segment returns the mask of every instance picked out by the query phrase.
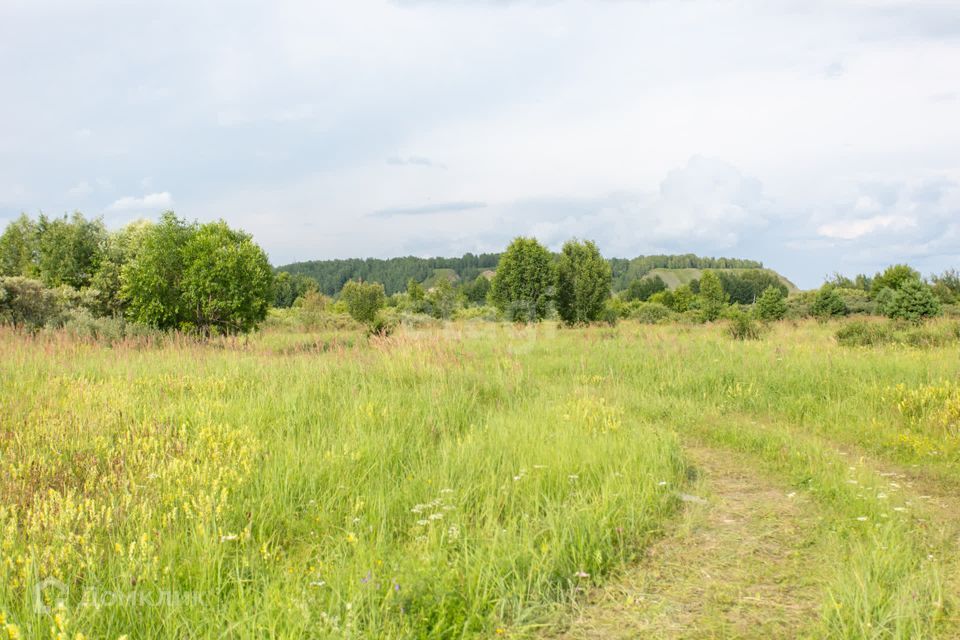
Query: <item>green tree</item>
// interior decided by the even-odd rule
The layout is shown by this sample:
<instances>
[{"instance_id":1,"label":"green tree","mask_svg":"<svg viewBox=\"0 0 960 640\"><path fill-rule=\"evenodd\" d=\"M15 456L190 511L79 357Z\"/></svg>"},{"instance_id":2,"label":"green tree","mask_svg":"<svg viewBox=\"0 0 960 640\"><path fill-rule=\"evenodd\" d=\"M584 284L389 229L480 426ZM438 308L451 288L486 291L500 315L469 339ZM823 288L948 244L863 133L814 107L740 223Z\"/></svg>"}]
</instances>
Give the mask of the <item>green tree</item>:
<instances>
[{"instance_id":1,"label":"green tree","mask_svg":"<svg viewBox=\"0 0 960 640\"><path fill-rule=\"evenodd\" d=\"M41 281L17 276L12 277L0 277L0 324L6 323L33 331L50 324L56 324L60 322L63 309L57 298L56 291L46 288Z\"/></svg>"},{"instance_id":2,"label":"green tree","mask_svg":"<svg viewBox=\"0 0 960 640\"><path fill-rule=\"evenodd\" d=\"M490 280L486 277L481 275L469 283L463 286L463 292L464 296L469 303L476 305L481 305L485 304L491 287Z\"/></svg>"},{"instance_id":3,"label":"green tree","mask_svg":"<svg viewBox=\"0 0 960 640\"><path fill-rule=\"evenodd\" d=\"M432 288L426 293L426 301L431 315L436 318L449 319L452 315L457 306L457 293L451 282L448 278L440 278Z\"/></svg>"},{"instance_id":4,"label":"green tree","mask_svg":"<svg viewBox=\"0 0 960 640\"><path fill-rule=\"evenodd\" d=\"M319 287L318 283L311 277L301 274L292 274L286 271L282 271L277 273L274 279L274 293L273 306L277 308L291 308L297 300L311 290L318 291Z\"/></svg>"},{"instance_id":5,"label":"green tree","mask_svg":"<svg viewBox=\"0 0 960 640\"><path fill-rule=\"evenodd\" d=\"M511 321L530 322L544 318L548 311L555 283L555 276L551 253L534 238L517 237L509 246L501 257L496 273L491 284L491 300Z\"/></svg>"},{"instance_id":6,"label":"green tree","mask_svg":"<svg viewBox=\"0 0 960 640\"><path fill-rule=\"evenodd\" d=\"M916 279L904 281L898 289L894 291L884 310L885 314L891 318L907 320L913 322L919 322L925 319L939 315L941 309L939 301L929 286Z\"/></svg>"},{"instance_id":7,"label":"green tree","mask_svg":"<svg viewBox=\"0 0 960 640\"><path fill-rule=\"evenodd\" d=\"M898 264L889 267L874 277L871 283L871 293L874 297L882 288L888 288L894 291L898 289L906 282L912 280L920 281L920 275L916 270L905 264Z\"/></svg>"},{"instance_id":8,"label":"green tree","mask_svg":"<svg viewBox=\"0 0 960 640\"><path fill-rule=\"evenodd\" d=\"M667 291L667 286L663 280L658 274L652 277L645 277L631 281L623 297L628 301L638 300L643 301L649 300L651 296L663 291Z\"/></svg>"},{"instance_id":9,"label":"green tree","mask_svg":"<svg viewBox=\"0 0 960 640\"><path fill-rule=\"evenodd\" d=\"M594 321L599 318L604 308L604 304L611 294L610 287L612 279L611 266L602 256L595 243L591 241L578 241L574 239L567 242L563 246L557 267L556 303L558 313L563 321L569 325Z\"/></svg>"},{"instance_id":10,"label":"green tree","mask_svg":"<svg viewBox=\"0 0 960 640\"><path fill-rule=\"evenodd\" d=\"M121 296L126 306L126 314L130 320L162 329L178 329L186 318L186 310L182 308L182 279L184 270L183 249L197 231L197 224L189 224L169 212L165 212L158 223L154 225L145 233L138 254L121 269Z\"/></svg>"},{"instance_id":11,"label":"green tree","mask_svg":"<svg viewBox=\"0 0 960 640\"><path fill-rule=\"evenodd\" d=\"M416 303L424 300L425 296L425 292L423 286L418 281L413 278L410 278L407 283L407 293L411 301Z\"/></svg>"},{"instance_id":12,"label":"green tree","mask_svg":"<svg viewBox=\"0 0 960 640\"><path fill-rule=\"evenodd\" d=\"M0 238L0 276L20 276L31 278L37 276L38 244L39 239L37 225L29 218L24 213L20 217L8 224Z\"/></svg>"},{"instance_id":13,"label":"green tree","mask_svg":"<svg viewBox=\"0 0 960 640\"><path fill-rule=\"evenodd\" d=\"M785 315L787 310L787 306L785 296L781 288L774 286L769 286L763 292L757 301L756 306L757 315L761 320L768 321L774 321L782 319Z\"/></svg>"},{"instance_id":14,"label":"green tree","mask_svg":"<svg viewBox=\"0 0 960 640\"><path fill-rule=\"evenodd\" d=\"M821 319L825 319L836 316L845 315L847 312L847 308L842 298L832 285L826 283L820 289L816 295L811 310L813 315Z\"/></svg>"},{"instance_id":15,"label":"green tree","mask_svg":"<svg viewBox=\"0 0 960 640\"><path fill-rule=\"evenodd\" d=\"M340 298L345 302L349 315L360 323L372 326L385 303L385 292L382 284L376 283L366 283L350 280L344 286L340 293Z\"/></svg>"},{"instance_id":16,"label":"green tree","mask_svg":"<svg viewBox=\"0 0 960 640\"><path fill-rule=\"evenodd\" d=\"M201 225L182 249L184 268L181 280L181 300L179 305L187 327L195 329L206 335L244 333L249 332L265 319L273 294L273 273L266 255L247 233L231 229L223 220Z\"/></svg>"},{"instance_id":17,"label":"green tree","mask_svg":"<svg viewBox=\"0 0 960 640\"><path fill-rule=\"evenodd\" d=\"M702 275L699 284L699 293L698 297L699 305L704 317L708 321L713 321L720 317L728 301L728 296L724 290L720 279L714 271L710 270L705 270Z\"/></svg>"},{"instance_id":18,"label":"green tree","mask_svg":"<svg viewBox=\"0 0 960 640\"><path fill-rule=\"evenodd\" d=\"M960 273L955 269L949 269L938 275L932 276L931 280L933 292L942 303L949 304L960 302Z\"/></svg>"},{"instance_id":19,"label":"green tree","mask_svg":"<svg viewBox=\"0 0 960 640\"><path fill-rule=\"evenodd\" d=\"M126 305L126 314L131 320L163 329L195 330L205 334L247 332L264 319L273 296L272 285L273 275L265 254L246 233L230 229L223 221L199 225L183 221L170 212L165 212L158 223L145 229L135 256L121 269L121 295Z\"/></svg>"},{"instance_id":20,"label":"green tree","mask_svg":"<svg viewBox=\"0 0 960 640\"><path fill-rule=\"evenodd\" d=\"M689 285L684 284L676 288L672 293L672 306L668 305L673 310L679 313L687 312L693 308L696 300L696 297Z\"/></svg>"},{"instance_id":21,"label":"green tree","mask_svg":"<svg viewBox=\"0 0 960 640\"><path fill-rule=\"evenodd\" d=\"M41 215L37 224L38 233L37 256L40 279L50 288L65 284L77 288L88 286L99 266L107 241L107 233L101 219L88 220L77 211L70 219L66 216L51 219Z\"/></svg>"},{"instance_id":22,"label":"green tree","mask_svg":"<svg viewBox=\"0 0 960 640\"><path fill-rule=\"evenodd\" d=\"M329 298L315 289L310 289L296 300L293 308L296 309L298 316L305 329L313 329L320 325L324 314L327 310L329 302Z\"/></svg>"},{"instance_id":23,"label":"green tree","mask_svg":"<svg viewBox=\"0 0 960 640\"><path fill-rule=\"evenodd\" d=\"M109 235L100 263L90 282L90 286L95 292L98 307L96 312L100 315L121 316L125 311L125 303L122 293L122 280L121 276L123 267L137 255L145 237L152 225L148 220L138 220Z\"/></svg>"}]
</instances>

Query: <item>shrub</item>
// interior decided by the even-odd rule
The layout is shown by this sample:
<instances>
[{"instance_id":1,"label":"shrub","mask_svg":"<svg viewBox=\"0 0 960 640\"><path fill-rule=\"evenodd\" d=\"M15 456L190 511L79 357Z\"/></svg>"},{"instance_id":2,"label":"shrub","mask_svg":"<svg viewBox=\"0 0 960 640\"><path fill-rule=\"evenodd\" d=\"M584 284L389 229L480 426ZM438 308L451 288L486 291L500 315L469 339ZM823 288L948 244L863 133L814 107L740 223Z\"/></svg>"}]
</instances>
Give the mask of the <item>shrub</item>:
<instances>
[{"instance_id":1,"label":"shrub","mask_svg":"<svg viewBox=\"0 0 960 640\"><path fill-rule=\"evenodd\" d=\"M359 322L370 325L376 321L380 309L384 307L385 297L383 284L375 283L363 283L350 280L342 288L340 296L342 302L346 305L346 309L352 318Z\"/></svg>"},{"instance_id":2,"label":"shrub","mask_svg":"<svg viewBox=\"0 0 960 640\"><path fill-rule=\"evenodd\" d=\"M700 278L698 300L703 315L707 321L713 321L719 318L723 312L729 298L728 294L724 290L720 278L712 270L705 270Z\"/></svg>"},{"instance_id":3,"label":"shrub","mask_svg":"<svg viewBox=\"0 0 960 640\"><path fill-rule=\"evenodd\" d=\"M760 327L756 321L747 313L739 309L735 309L728 313L730 323L727 328L728 335L733 338L739 340L752 340L759 339L761 335Z\"/></svg>"},{"instance_id":4,"label":"shrub","mask_svg":"<svg viewBox=\"0 0 960 640\"><path fill-rule=\"evenodd\" d=\"M0 321L31 330L36 330L47 325L58 326L63 322L63 307L55 292L45 287L40 281L22 277L0 278Z\"/></svg>"},{"instance_id":5,"label":"shrub","mask_svg":"<svg viewBox=\"0 0 960 640\"><path fill-rule=\"evenodd\" d=\"M86 310L81 309L70 312L61 329L73 337L83 340L96 341L111 344L121 341L126 336L128 324L121 318L105 317L96 317Z\"/></svg>"},{"instance_id":6,"label":"shrub","mask_svg":"<svg viewBox=\"0 0 960 640\"><path fill-rule=\"evenodd\" d=\"M838 287L834 289L843 302L848 314L871 315L877 314L877 303L871 299L868 293L860 289L850 288L842 288Z\"/></svg>"},{"instance_id":7,"label":"shrub","mask_svg":"<svg viewBox=\"0 0 960 640\"><path fill-rule=\"evenodd\" d=\"M512 242L501 256L491 286L489 296L491 301L512 322L531 322L544 319L548 314L555 287L556 277L551 253L535 239L519 237Z\"/></svg>"},{"instance_id":8,"label":"shrub","mask_svg":"<svg viewBox=\"0 0 960 640\"><path fill-rule=\"evenodd\" d=\"M940 303L934 295L929 286L918 280L907 280L893 294L889 302L884 308L885 315L892 318L905 320L916 323L940 314Z\"/></svg>"},{"instance_id":9,"label":"shrub","mask_svg":"<svg viewBox=\"0 0 960 640\"><path fill-rule=\"evenodd\" d=\"M838 344L845 346L871 346L890 342L895 339L889 326L863 321L847 322L836 331L835 336Z\"/></svg>"},{"instance_id":10,"label":"shrub","mask_svg":"<svg viewBox=\"0 0 960 640\"><path fill-rule=\"evenodd\" d=\"M837 316L841 316L847 314L847 308L843 300L832 285L826 284L817 292L811 308L813 315L822 320Z\"/></svg>"},{"instance_id":11,"label":"shrub","mask_svg":"<svg viewBox=\"0 0 960 640\"><path fill-rule=\"evenodd\" d=\"M557 264L556 307L558 314L567 325L596 321L604 309L606 300L610 298L611 274L611 264L603 258L594 242L571 240L564 244Z\"/></svg>"},{"instance_id":12,"label":"shrub","mask_svg":"<svg viewBox=\"0 0 960 640\"><path fill-rule=\"evenodd\" d=\"M397 321L393 318L388 318L382 315L378 315L368 325L368 335L384 338L390 336L395 330L397 326Z\"/></svg>"},{"instance_id":13,"label":"shrub","mask_svg":"<svg viewBox=\"0 0 960 640\"><path fill-rule=\"evenodd\" d=\"M676 314L664 305L651 302L634 302L627 306L628 316L629 317L645 324L656 324L666 322L676 318Z\"/></svg>"},{"instance_id":14,"label":"shrub","mask_svg":"<svg viewBox=\"0 0 960 640\"><path fill-rule=\"evenodd\" d=\"M306 292L293 303L302 326L307 329L314 329L320 325L329 303L329 298L315 289L311 289Z\"/></svg>"},{"instance_id":15,"label":"shrub","mask_svg":"<svg viewBox=\"0 0 960 640\"><path fill-rule=\"evenodd\" d=\"M774 321L782 319L786 315L787 309L786 297L781 287L769 286L762 293L756 304L756 311L757 315L761 320L768 321Z\"/></svg>"}]
</instances>

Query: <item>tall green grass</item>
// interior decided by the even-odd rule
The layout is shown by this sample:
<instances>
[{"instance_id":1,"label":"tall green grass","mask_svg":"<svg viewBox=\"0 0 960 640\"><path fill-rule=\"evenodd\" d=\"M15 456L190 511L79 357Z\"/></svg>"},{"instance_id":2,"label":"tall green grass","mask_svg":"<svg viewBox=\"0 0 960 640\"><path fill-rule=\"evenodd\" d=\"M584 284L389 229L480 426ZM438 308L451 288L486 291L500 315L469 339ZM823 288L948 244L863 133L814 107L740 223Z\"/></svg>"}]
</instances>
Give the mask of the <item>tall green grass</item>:
<instances>
[{"instance_id":1,"label":"tall green grass","mask_svg":"<svg viewBox=\"0 0 960 640\"><path fill-rule=\"evenodd\" d=\"M894 500L878 497L885 480L866 468L853 470L839 449L862 450L893 463L916 465L948 483L960 478L949 429L928 428L934 416L950 415L947 403L906 414L900 404L908 390L948 402L951 395L926 390L957 380L960 364L947 347L848 349L835 344L832 325L780 323L757 341L732 341L719 326L635 326L568 330L462 323L370 339L349 328L306 334L271 331L251 339L203 343L175 337L154 345L129 342L107 347L52 334L33 338L0 329L0 610L27 637L49 637L51 626L96 637L450 637L533 634L556 621L566 603L636 558L678 507L676 493L686 478L681 442L688 439L746 453L769 472L781 475L818 501L827 550L831 576L824 589L819 635L835 637L924 637L939 632L951 607L938 540ZM41 594L50 611L37 611L33 586L47 577L61 581Z\"/></svg>"}]
</instances>

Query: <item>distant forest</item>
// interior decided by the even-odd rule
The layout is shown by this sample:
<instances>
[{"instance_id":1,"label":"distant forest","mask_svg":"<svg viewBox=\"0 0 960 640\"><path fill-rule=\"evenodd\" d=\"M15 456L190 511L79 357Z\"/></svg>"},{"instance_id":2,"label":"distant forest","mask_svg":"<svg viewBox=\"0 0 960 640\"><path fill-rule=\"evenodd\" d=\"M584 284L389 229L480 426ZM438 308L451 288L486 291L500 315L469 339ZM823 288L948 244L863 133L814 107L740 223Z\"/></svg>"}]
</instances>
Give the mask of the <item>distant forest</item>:
<instances>
[{"instance_id":1,"label":"distant forest","mask_svg":"<svg viewBox=\"0 0 960 640\"><path fill-rule=\"evenodd\" d=\"M485 270L495 270L501 254L497 253L472 254L468 253L459 258L419 258L411 256L386 259L345 259L298 262L279 267L277 271L285 271L291 274L309 276L317 281L322 293L332 296L338 293L349 279L358 279L382 283L387 295L406 290L407 283L411 278L421 283L435 275L438 269L453 271L464 282L472 281ZM658 268L737 269L763 268L762 262L742 259L702 257L692 254L640 256L632 259L622 258L610 258L613 277L613 290L625 290L631 281L642 277L652 270Z\"/></svg>"}]
</instances>

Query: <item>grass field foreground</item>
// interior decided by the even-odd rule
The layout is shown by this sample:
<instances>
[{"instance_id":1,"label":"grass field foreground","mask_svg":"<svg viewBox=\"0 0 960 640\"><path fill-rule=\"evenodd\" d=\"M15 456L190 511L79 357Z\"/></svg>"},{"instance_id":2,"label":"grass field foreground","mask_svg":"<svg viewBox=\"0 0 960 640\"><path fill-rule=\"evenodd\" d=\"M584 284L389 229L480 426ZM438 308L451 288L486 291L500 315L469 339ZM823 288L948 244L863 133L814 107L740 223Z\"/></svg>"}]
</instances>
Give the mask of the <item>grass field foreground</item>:
<instances>
[{"instance_id":1,"label":"grass field foreground","mask_svg":"<svg viewBox=\"0 0 960 640\"><path fill-rule=\"evenodd\" d=\"M684 442L736 452L808 496L819 512L811 561L818 565L819 617L795 632L815 637L933 637L953 628L958 569L950 551L958 513L926 513L869 461L905 467L946 489L960 485L956 424L960 400L956 346L845 348L835 344L832 325L780 323L759 342L733 342L719 326L621 326L566 330L463 323L368 341L359 334L264 333L248 341L198 342L174 338L158 346L122 344L109 348L56 335L33 338L0 329L0 608L8 633L30 638L63 637L396 637L529 636L563 624L569 603L637 561L675 515L688 479Z\"/></svg>"}]
</instances>

